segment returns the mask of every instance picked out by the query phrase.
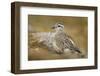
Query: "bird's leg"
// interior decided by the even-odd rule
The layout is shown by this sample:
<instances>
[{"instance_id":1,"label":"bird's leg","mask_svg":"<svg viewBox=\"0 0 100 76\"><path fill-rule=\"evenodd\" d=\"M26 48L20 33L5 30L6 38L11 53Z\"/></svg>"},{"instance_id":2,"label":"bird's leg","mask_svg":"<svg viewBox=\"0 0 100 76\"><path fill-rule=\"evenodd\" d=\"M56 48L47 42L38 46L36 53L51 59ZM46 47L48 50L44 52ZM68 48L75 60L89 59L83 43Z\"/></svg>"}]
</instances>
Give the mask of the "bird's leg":
<instances>
[{"instance_id":1,"label":"bird's leg","mask_svg":"<svg viewBox=\"0 0 100 76\"><path fill-rule=\"evenodd\" d=\"M63 54L63 52L59 51L60 52L56 51L57 54Z\"/></svg>"},{"instance_id":2,"label":"bird's leg","mask_svg":"<svg viewBox=\"0 0 100 76\"><path fill-rule=\"evenodd\" d=\"M76 52L72 50L71 51L72 54Z\"/></svg>"},{"instance_id":3,"label":"bird's leg","mask_svg":"<svg viewBox=\"0 0 100 76\"><path fill-rule=\"evenodd\" d=\"M59 54L63 54L65 52L62 50L56 50L56 53Z\"/></svg>"}]
</instances>

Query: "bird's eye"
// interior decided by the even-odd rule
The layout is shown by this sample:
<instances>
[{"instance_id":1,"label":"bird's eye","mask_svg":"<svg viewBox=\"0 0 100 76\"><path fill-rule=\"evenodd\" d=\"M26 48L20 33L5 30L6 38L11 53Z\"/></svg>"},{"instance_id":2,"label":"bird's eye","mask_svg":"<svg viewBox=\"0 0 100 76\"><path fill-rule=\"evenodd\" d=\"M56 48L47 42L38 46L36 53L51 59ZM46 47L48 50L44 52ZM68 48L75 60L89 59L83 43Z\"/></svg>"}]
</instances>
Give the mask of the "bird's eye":
<instances>
[{"instance_id":1,"label":"bird's eye","mask_svg":"<svg viewBox=\"0 0 100 76\"><path fill-rule=\"evenodd\" d=\"M59 25L58 27L60 27Z\"/></svg>"}]
</instances>

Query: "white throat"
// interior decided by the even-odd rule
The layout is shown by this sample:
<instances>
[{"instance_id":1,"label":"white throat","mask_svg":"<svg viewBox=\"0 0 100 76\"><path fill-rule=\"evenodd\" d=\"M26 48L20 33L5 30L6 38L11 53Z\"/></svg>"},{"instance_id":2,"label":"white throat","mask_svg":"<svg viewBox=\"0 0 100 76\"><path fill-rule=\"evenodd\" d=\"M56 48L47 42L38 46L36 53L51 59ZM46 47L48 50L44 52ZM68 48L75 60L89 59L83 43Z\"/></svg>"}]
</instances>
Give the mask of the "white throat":
<instances>
[{"instance_id":1,"label":"white throat","mask_svg":"<svg viewBox=\"0 0 100 76\"><path fill-rule=\"evenodd\" d=\"M59 28L55 30L56 32L57 33L65 31L64 30Z\"/></svg>"}]
</instances>

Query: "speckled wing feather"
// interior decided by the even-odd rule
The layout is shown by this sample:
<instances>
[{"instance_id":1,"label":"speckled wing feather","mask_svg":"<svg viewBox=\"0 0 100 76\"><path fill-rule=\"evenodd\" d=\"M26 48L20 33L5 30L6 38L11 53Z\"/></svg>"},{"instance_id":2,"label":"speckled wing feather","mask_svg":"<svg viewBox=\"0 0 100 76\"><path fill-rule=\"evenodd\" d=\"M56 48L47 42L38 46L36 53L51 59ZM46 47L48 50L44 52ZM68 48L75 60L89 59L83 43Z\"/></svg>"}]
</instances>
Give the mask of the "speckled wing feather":
<instances>
[{"instance_id":1,"label":"speckled wing feather","mask_svg":"<svg viewBox=\"0 0 100 76\"><path fill-rule=\"evenodd\" d=\"M74 42L70 37L70 36L67 35L63 32L59 32L61 33L57 33L55 36L56 45L60 48L61 51L65 50L63 49L68 49L76 51L80 53L79 48L77 48Z\"/></svg>"}]
</instances>

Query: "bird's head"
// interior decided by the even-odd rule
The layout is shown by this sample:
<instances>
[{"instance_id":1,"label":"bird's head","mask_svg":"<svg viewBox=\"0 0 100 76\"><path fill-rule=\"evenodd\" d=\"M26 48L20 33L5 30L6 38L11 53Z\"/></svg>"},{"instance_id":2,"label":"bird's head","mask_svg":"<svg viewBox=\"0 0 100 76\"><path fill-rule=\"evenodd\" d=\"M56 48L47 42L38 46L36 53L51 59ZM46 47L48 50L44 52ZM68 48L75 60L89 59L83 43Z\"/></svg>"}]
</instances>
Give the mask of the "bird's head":
<instances>
[{"instance_id":1,"label":"bird's head","mask_svg":"<svg viewBox=\"0 0 100 76\"><path fill-rule=\"evenodd\" d=\"M53 29L56 31L63 31L64 27L64 25L60 23L56 23L52 28Z\"/></svg>"}]
</instances>

